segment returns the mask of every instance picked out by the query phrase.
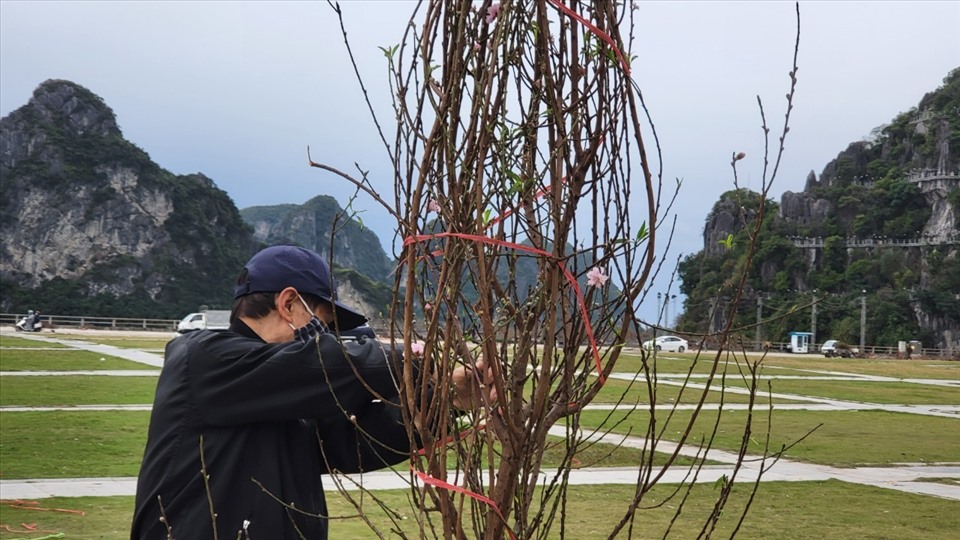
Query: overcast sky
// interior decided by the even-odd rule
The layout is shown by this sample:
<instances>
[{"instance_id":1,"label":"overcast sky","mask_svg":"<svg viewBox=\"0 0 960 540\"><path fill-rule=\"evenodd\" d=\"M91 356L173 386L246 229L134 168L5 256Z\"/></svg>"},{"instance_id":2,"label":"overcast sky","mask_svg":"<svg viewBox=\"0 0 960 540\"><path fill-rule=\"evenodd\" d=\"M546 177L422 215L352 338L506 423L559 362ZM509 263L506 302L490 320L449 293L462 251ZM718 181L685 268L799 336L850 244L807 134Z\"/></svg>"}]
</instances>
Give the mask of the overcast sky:
<instances>
[{"instance_id":1,"label":"overcast sky","mask_svg":"<svg viewBox=\"0 0 960 540\"><path fill-rule=\"evenodd\" d=\"M238 207L302 202L321 193L344 199L353 190L341 180L306 166L306 146L311 146L314 160L351 170L354 162L383 174L383 152L359 93L333 10L324 2L46 2L1 0L0 5L0 116L25 104L42 81L53 78L72 80L102 97L114 111L125 137L149 153L155 163L177 174L203 172L232 197ZM733 188L729 165L732 151L748 153L740 169L742 185L759 188L763 142L755 96L763 98L768 121L776 127L782 122L794 41L795 13L791 2L713 2L638 2L640 22L633 75L643 91L663 143L665 179L684 178L677 208L679 226L669 259L701 249L704 218L721 193ZM950 70L960 66L960 2L829 2L801 2L801 39L797 94L783 167L772 191L776 200L785 191L801 191L809 170L819 172L836 154L917 103L924 94L937 88ZM398 43L414 4L404 1L341 1L351 42L374 100L384 118L390 118L384 59L378 47ZM354 204L391 253L393 226L374 203L362 198ZM384 175L380 190L390 189L390 179Z\"/></svg>"}]
</instances>

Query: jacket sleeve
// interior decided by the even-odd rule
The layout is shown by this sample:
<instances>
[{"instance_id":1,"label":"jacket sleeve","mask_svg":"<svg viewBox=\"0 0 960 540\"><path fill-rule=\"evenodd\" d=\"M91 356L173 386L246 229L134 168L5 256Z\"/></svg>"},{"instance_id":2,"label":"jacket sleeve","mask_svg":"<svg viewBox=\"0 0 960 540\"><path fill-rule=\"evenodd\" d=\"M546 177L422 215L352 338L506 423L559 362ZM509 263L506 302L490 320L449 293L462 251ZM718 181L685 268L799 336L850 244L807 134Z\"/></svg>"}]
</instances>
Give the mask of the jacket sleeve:
<instances>
[{"instance_id":1,"label":"jacket sleeve","mask_svg":"<svg viewBox=\"0 0 960 540\"><path fill-rule=\"evenodd\" d=\"M322 460L327 472L353 473L373 471L408 460L411 448L418 448L420 443L416 440L411 443L402 420L402 412L395 402L376 401L371 403L352 418L339 421L317 422L320 435Z\"/></svg>"},{"instance_id":2,"label":"jacket sleeve","mask_svg":"<svg viewBox=\"0 0 960 540\"><path fill-rule=\"evenodd\" d=\"M396 396L402 370L402 352L373 340L343 344L330 334L309 342L267 343L227 333L212 333L202 339L181 345L191 348L186 355L186 370L192 394L202 416L207 423L221 426L311 418L323 419L335 415L342 417L367 409L372 400Z\"/></svg>"}]
</instances>

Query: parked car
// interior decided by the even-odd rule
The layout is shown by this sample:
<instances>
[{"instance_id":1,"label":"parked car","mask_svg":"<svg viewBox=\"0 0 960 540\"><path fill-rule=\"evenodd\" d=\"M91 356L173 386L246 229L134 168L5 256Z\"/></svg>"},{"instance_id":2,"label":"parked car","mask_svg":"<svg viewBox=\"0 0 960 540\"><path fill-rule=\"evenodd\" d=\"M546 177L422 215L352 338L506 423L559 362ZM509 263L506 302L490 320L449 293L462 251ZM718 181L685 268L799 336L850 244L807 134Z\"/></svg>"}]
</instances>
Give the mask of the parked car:
<instances>
[{"instance_id":1,"label":"parked car","mask_svg":"<svg viewBox=\"0 0 960 540\"><path fill-rule=\"evenodd\" d=\"M178 323L177 332L183 334L196 330L207 329L225 329L229 328L229 324L230 310L207 310L201 312L188 314Z\"/></svg>"},{"instance_id":2,"label":"parked car","mask_svg":"<svg viewBox=\"0 0 960 540\"><path fill-rule=\"evenodd\" d=\"M859 353L859 349L838 341L839 340L827 340L821 347L821 351L825 357L831 358L833 357L850 358Z\"/></svg>"},{"instance_id":3,"label":"parked car","mask_svg":"<svg viewBox=\"0 0 960 540\"><path fill-rule=\"evenodd\" d=\"M370 338L371 339L376 339L376 335L372 328L367 325L362 325L352 329L339 332L340 340L357 340Z\"/></svg>"},{"instance_id":4,"label":"parked car","mask_svg":"<svg viewBox=\"0 0 960 540\"><path fill-rule=\"evenodd\" d=\"M682 353L688 349L689 347L688 341L679 337L670 335L663 336L659 336L654 340L645 341L642 345L644 349L650 350L676 352Z\"/></svg>"}]
</instances>

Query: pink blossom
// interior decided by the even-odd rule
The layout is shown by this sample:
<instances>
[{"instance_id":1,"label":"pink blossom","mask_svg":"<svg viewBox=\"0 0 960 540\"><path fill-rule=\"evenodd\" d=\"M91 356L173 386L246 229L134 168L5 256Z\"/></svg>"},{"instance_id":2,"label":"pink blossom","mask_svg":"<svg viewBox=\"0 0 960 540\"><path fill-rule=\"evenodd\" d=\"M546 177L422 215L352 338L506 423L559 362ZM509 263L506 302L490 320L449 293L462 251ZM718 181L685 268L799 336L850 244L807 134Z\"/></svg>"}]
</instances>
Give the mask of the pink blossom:
<instances>
[{"instance_id":1,"label":"pink blossom","mask_svg":"<svg viewBox=\"0 0 960 540\"><path fill-rule=\"evenodd\" d=\"M411 344L411 349L412 353L416 356L422 356L424 352L424 344L417 342Z\"/></svg>"},{"instance_id":2,"label":"pink blossom","mask_svg":"<svg viewBox=\"0 0 960 540\"><path fill-rule=\"evenodd\" d=\"M440 213L440 206L438 202L434 199L429 199L427 208L428 212Z\"/></svg>"},{"instance_id":3,"label":"pink blossom","mask_svg":"<svg viewBox=\"0 0 960 540\"><path fill-rule=\"evenodd\" d=\"M481 46L479 42L475 41L473 44L473 51L475 52L479 52L481 48Z\"/></svg>"},{"instance_id":4,"label":"pink blossom","mask_svg":"<svg viewBox=\"0 0 960 540\"><path fill-rule=\"evenodd\" d=\"M594 267L588 271L587 276L587 285L594 287L600 287L604 286L609 279L609 276L604 274L604 270L598 267Z\"/></svg>"},{"instance_id":5,"label":"pink blossom","mask_svg":"<svg viewBox=\"0 0 960 540\"><path fill-rule=\"evenodd\" d=\"M433 307L431 303L427 302L429 303L424 304L424 311L428 311L432 310Z\"/></svg>"},{"instance_id":6,"label":"pink blossom","mask_svg":"<svg viewBox=\"0 0 960 540\"><path fill-rule=\"evenodd\" d=\"M486 21L488 24L493 22L497 17L499 13L500 9L500 3L495 3L490 6L487 11L486 17Z\"/></svg>"}]
</instances>

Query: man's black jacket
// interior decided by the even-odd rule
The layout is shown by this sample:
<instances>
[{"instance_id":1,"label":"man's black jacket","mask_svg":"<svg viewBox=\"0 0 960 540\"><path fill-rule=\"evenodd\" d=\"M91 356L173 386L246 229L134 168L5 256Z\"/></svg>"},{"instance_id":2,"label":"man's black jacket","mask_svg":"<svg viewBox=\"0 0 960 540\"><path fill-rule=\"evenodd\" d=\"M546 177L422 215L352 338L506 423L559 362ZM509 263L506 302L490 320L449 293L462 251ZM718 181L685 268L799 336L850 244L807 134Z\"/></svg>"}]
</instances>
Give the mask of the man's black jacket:
<instances>
[{"instance_id":1,"label":"man's black jacket","mask_svg":"<svg viewBox=\"0 0 960 540\"><path fill-rule=\"evenodd\" d=\"M407 459L410 446L397 405L401 353L372 340L356 343L342 343L329 333L309 342L266 343L239 320L228 331L197 331L175 338L168 344L153 406L147 443L139 476L131 539L167 539L167 527L161 520L161 505L176 540L214 538L208 493L201 470L205 464L219 538L236 538L247 521L250 539L327 538L327 519L307 516L327 514L320 474L333 470L346 473L374 470ZM203 441L203 465L201 461L201 436Z\"/></svg>"}]
</instances>

